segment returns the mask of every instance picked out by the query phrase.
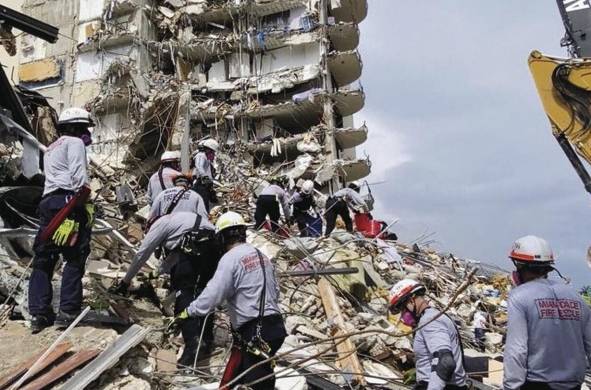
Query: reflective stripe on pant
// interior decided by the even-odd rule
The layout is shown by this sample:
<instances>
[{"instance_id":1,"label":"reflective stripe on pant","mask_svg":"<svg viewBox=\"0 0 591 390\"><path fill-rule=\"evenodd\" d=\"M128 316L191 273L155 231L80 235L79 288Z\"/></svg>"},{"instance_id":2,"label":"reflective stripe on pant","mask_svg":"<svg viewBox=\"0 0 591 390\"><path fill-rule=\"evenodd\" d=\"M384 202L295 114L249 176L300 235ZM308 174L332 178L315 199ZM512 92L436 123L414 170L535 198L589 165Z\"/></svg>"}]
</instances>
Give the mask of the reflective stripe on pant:
<instances>
[{"instance_id":1,"label":"reflective stripe on pant","mask_svg":"<svg viewBox=\"0 0 591 390\"><path fill-rule=\"evenodd\" d=\"M257 198L255 214L255 226L257 229L261 229L265 222L267 215L268 215L271 221L271 228L273 232L277 232L279 228L278 222L280 218L279 204L275 195L262 195Z\"/></svg>"},{"instance_id":2,"label":"reflective stripe on pant","mask_svg":"<svg viewBox=\"0 0 591 390\"><path fill-rule=\"evenodd\" d=\"M60 310L69 313L76 313L81 310L82 302L82 278L84 274L86 261L90 251L91 228L87 227L87 217L84 207L75 209L69 217L79 223L78 238L73 247L59 247L52 243L51 239L44 243L39 242L40 233L50 222L53 217L64 207L67 202L66 194L45 196L40 203L38 211L40 218L40 228L35 240L34 248L35 252L29 284L29 311L31 315L47 314L53 311L51 304L53 296L53 291L51 281L61 254L65 262L62 274L60 300Z\"/></svg>"},{"instance_id":3,"label":"reflective stripe on pant","mask_svg":"<svg viewBox=\"0 0 591 390\"><path fill-rule=\"evenodd\" d=\"M349 232L353 232L353 226L349 211L347 204L344 200L336 198L331 197L327 200L326 207L325 217L326 221L326 228L325 235L328 236L334 230L336 222L337 216L341 217L346 226L346 230Z\"/></svg>"}]
</instances>

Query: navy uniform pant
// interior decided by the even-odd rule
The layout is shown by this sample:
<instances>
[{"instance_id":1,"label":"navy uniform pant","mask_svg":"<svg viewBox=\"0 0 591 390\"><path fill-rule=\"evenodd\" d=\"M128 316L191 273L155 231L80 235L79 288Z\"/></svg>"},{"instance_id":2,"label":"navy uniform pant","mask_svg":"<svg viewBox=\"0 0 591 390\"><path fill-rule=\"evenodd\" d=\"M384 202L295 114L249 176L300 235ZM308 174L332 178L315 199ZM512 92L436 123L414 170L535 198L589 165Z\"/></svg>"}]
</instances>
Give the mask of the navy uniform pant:
<instances>
[{"instance_id":1,"label":"navy uniform pant","mask_svg":"<svg viewBox=\"0 0 591 390\"><path fill-rule=\"evenodd\" d=\"M325 215L326 221L326 228L325 235L329 236L334 229L336 224L336 220L339 215L345 224L347 232L353 232L353 227L352 220L350 216L349 211L347 204L344 200L331 197L327 199Z\"/></svg>"},{"instance_id":2,"label":"navy uniform pant","mask_svg":"<svg viewBox=\"0 0 591 390\"><path fill-rule=\"evenodd\" d=\"M215 272L220 255L212 241L201 246L199 255L195 256L188 255L179 249L173 251L167 256L175 256L174 262L175 264L171 270L171 288L176 294L174 313L178 314L188 307L193 300L197 299ZM190 357L194 356L203 330L200 351L208 352L213 345L213 315L208 316L189 318L181 323L181 331L185 345L185 356ZM185 364L190 362L181 362Z\"/></svg>"},{"instance_id":3,"label":"navy uniform pant","mask_svg":"<svg viewBox=\"0 0 591 390\"><path fill-rule=\"evenodd\" d=\"M38 211L40 219L40 229L35 240L34 247L35 255L32 266L32 273L29 282L29 311L31 315L53 315L53 310L51 305L53 293L51 281L61 254L65 263L62 274L60 304L60 310L70 314L77 313L81 310L82 302L82 278L84 274L86 261L90 251L91 228L87 226L87 216L83 206L74 210L68 218L73 219L79 223L78 237L74 245L70 247L57 247L50 238L44 243L40 243L40 234L47 226L53 217L62 209L74 192L58 191L44 197L40 203Z\"/></svg>"},{"instance_id":4,"label":"navy uniform pant","mask_svg":"<svg viewBox=\"0 0 591 390\"><path fill-rule=\"evenodd\" d=\"M255 226L257 229L261 229L265 222L267 215L268 215L271 221L271 228L273 232L277 232L280 226L278 222L280 218L279 204L275 195L260 195L257 199L255 213L254 217L255 221Z\"/></svg>"}]
</instances>

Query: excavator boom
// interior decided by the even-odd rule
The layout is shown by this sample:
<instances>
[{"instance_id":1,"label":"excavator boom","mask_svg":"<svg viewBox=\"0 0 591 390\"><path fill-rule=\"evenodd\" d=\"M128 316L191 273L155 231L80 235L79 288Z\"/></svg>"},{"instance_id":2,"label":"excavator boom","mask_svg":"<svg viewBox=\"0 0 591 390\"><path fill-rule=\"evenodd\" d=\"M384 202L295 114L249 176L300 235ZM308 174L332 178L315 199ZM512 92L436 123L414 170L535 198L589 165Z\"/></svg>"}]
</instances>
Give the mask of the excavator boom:
<instances>
[{"instance_id":1,"label":"excavator boom","mask_svg":"<svg viewBox=\"0 0 591 390\"><path fill-rule=\"evenodd\" d=\"M591 165L591 59L566 59L548 56L534 50L529 56L528 64L544 109L552 127L552 132L582 181L587 191L591 194L591 177L579 157L580 156Z\"/></svg>"}]
</instances>

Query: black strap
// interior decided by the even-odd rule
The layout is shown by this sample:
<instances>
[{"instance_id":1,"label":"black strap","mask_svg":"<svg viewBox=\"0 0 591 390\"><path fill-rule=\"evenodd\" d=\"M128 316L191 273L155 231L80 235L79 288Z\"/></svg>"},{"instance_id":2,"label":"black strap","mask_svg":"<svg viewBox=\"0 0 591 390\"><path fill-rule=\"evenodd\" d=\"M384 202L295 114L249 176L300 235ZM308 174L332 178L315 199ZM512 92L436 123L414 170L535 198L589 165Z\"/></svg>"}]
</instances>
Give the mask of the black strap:
<instances>
[{"instance_id":1,"label":"black strap","mask_svg":"<svg viewBox=\"0 0 591 390\"><path fill-rule=\"evenodd\" d=\"M458 328L456 324L453 320L447 313L443 313L451 322L453 325L456 331L459 345L462 357L462 364L465 370L466 365L465 360L464 350L461 336Z\"/></svg>"},{"instance_id":2,"label":"black strap","mask_svg":"<svg viewBox=\"0 0 591 390\"><path fill-rule=\"evenodd\" d=\"M166 189L163 178L163 171L164 167L162 166L161 165L158 171L158 176L161 187L162 192L163 191Z\"/></svg>"},{"instance_id":3,"label":"black strap","mask_svg":"<svg viewBox=\"0 0 591 390\"><path fill-rule=\"evenodd\" d=\"M177 193L171 202L166 211L164 214L165 215L172 213L172 212L178 204L183 195L189 190L187 189L183 189Z\"/></svg>"},{"instance_id":4,"label":"black strap","mask_svg":"<svg viewBox=\"0 0 591 390\"><path fill-rule=\"evenodd\" d=\"M193 227L193 231L197 232L200 228L201 220L202 220L202 216L199 214L197 214L195 222Z\"/></svg>"},{"instance_id":5,"label":"black strap","mask_svg":"<svg viewBox=\"0 0 591 390\"><path fill-rule=\"evenodd\" d=\"M255 248L258 256L263 274L263 283L260 300L259 307L258 327L262 327L262 321L264 316L264 312L266 300L266 275L264 261L260 251L259 250Z\"/></svg>"}]
</instances>

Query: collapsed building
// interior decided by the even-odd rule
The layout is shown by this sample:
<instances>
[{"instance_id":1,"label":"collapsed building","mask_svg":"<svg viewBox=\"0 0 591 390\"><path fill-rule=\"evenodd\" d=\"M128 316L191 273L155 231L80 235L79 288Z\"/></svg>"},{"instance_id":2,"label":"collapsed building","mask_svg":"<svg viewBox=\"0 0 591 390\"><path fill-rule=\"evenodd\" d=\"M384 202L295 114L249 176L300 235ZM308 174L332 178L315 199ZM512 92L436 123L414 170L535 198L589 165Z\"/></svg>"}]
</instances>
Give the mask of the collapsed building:
<instances>
[{"instance_id":1,"label":"collapsed building","mask_svg":"<svg viewBox=\"0 0 591 390\"><path fill-rule=\"evenodd\" d=\"M23 6L24 13L57 26L65 37L53 45L27 34L21 38L19 78L22 86L41 92L58 112L68 106L83 106L91 110L97 120L91 154L100 167L125 170L144 176L153 171L160 154L166 149L179 149L205 137L214 137L229 147L247 148L256 164L281 165L281 170L297 167L298 177L313 178L320 184L334 186L368 176L371 164L368 158L356 159L355 148L367 139L367 126L355 126L352 116L364 106L364 92L359 82L363 65L357 49L359 41L359 24L367 14L367 0L255 0L233 1L179 0L66 0L58 8L53 1L25 0Z\"/></svg>"},{"instance_id":2,"label":"collapsed building","mask_svg":"<svg viewBox=\"0 0 591 390\"><path fill-rule=\"evenodd\" d=\"M354 149L367 139L368 127L354 124L353 115L364 106L364 93L359 81L363 64L357 51L359 26L367 13L366 0L71 0L57 1L24 0L23 12L58 27L63 37L53 44L30 34L21 35L18 97L29 120L3 123L24 128L29 137L0 132L1 185L0 276L0 390L19 383L34 389L58 383L64 388L216 388L229 348L228 319L223 310L216 312L216 349L206 360L197 362L189 374L179 372L174 364L183 344L166 326L172 309L166 276L151 280L149 273L158 267L153 257L134 286L134 298L114 298L104 288L121 276L141 238L145 214L137 210L146 204L144 183L156 166L162 150L177 149L182 151L184 170L188 169L191 146L204 137L215 137L224 145L217 158L216 188L222 203L210 212L213 219L226 207L251 217L254 205L252 196L269 176L282 172L294 180L309 178L328 191L370 174L370 159L357 157ZM470 374L476 388L489 389L489 385L500 385L502 340L505 330L508 281L502 271L423 248L337 230L328 238L280 238L271 233L249 230L248 240L273 259L280 277L282 303L289 335L278 355L278 389L409 388L413 380L412 332L385 311L388 287L406 276L421 280L429 289L431 300L456 320L469 357L479 364ZM39 153L27 153L32 143L41 150L55 138L55 113L70 106L85 106L98 121L93 133L91 185L103 212L96 226L84 284L84 297L93 313L82 326L63 334L53 329L39 335L27 337L27 278L31 262L30 237L36 233L35 204L39 197ZM478 303L487 309L490 322L483 353L475 350L472 321Z\"/></svg>"}]
</instances>

